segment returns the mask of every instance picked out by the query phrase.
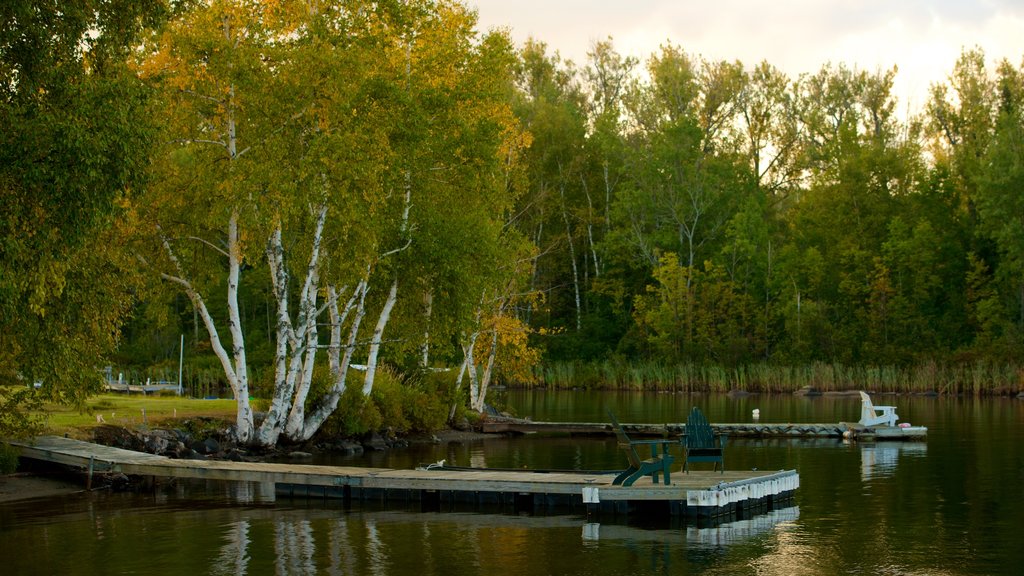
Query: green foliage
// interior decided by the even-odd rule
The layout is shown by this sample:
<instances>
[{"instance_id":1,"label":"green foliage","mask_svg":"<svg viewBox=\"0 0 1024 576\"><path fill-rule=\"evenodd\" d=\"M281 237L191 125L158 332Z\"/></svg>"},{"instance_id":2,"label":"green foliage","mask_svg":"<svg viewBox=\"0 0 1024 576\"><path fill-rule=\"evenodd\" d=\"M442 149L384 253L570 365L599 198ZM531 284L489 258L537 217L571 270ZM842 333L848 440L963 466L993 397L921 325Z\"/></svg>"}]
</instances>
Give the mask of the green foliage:
<instances>
[{"instance_id":1,"label":"green foliage","mask_svg":"<svg viewBox=\"0 0 1024 576\"><path fill-rule=\"evenodd\" d=\"M229 422L222 419L207 417L192 417L176 422L175 426L195 439L200 441L209 438L222 439L224 435L224 431L229 428Z\"/></svg>"},{"instance_id":2,"label":"green foliage","mask_svg":"<svg viewBox=\"0 0 1024 576\"><path fill-rule=\"evenodd\" d=\"M0 443L0 476L14 473L18 467L20 452L18 448L4 443Z\"/></svg>"},{"instance_id":3,"label":"green foliage","mask_svg":"<svg viewBox=\"0 0 1024 576\"><path fill-rule=\"evenodd\" d=\"M5 385L0 385L0 437L7 438L22 438L29 437L41 430L42 422L39 416L31 414L40 409L41 403L40 395L32 388L26 385L17 386Z\"/></svg>"},{"instance_id":4,"label":"green foliage","mask_svg":"<svg viewBox=\"0 0 1024 576\"><path fill-rule=\"evenodd\" d=\"M368 433L389 430L402 433L411 432L427 432L440 429L445 426L452 400L447 392L451 385L451 374L435 374L407 376L388 366L383 366L377 374L378 379L369 398L363 397L357 387L348 387L339 401L338 408L321 429L320 435L331 436L357 437Z\"/></svg>"},{"instance_id":5,"label":"green foliage","mask_svg":"<svg viewBox=\"0 0 1024 576\"><path fill-rule=\"evenodd\" d=\"M117 344L119 328L129 312L137 280L125 245L120 209L124 200L143 186L153 128L144 111L147 94L123 59L141 29L156 22L163 12L163 2L103 2L88 0L61 2L29 2L13 0L0 9L0 141L0 305L0 379L5 413L21 409L17 402L28 397L5 387L42 382L41 394L52 400L78 404L99 385L96 369ZM22 428L26 418L11 414L1 418Z\"/></svg>"},{"instance_id":6,"label":"green foliage","mask_svg":"<svg viewBox=\"0 0 1024 576\"><path fill-rule=\"evenodd\" d=\"M922 386L917 375L933 375L947 390L1006 390L1010 372L992 368L1024 363L1024 211L1019 192L1024 184L1024 72L1006 61L991 68L979 50L964 51L946 82L935 86L923 114L904 120L893 92L896 70L860 71L840 63L791 79L765 62L753 68L696 57L669 43L644 63L617 54L611 40L598 42L580 68L549 53L541 41L528 42L517 55L504 34L475 35L473 15L457 6L425 0L408 4L376 4L357 11L274 11L263 4L255 17L232 3L196 6L168 29L174 42L152 45L139 73L163 91L154 106L168 131L140 219L164 224L201 289L224 292L222 245L227 214L239 214L245 276L240 291L255 388L268 397L275 320L264 251L271 227L282 226L290 273L302 275L312 248L301 240L314 221L310 205L329 205L320 276L325 283L353 286L369 273L368 311L378 311L395 277L401 286L383 352L390 362L417 365L422 344L430 340L430 364L457 364L465 331L512 315L529 329L529 344L546 353L545 383L561 386L658 386L717 390L739 385L770 391L812 381L843 387L857 377L886 386ZM16 231L0 248L0 312L20 335L50 323L22 320L22 309L93 329L108 348L113 321L79 314L82 298L58 302L64 284L79 291L121 278L115 269L78 277L68 263L85 254L70 250L39 260L33 242L51 250L53 239L24 238L39 219L76 229L50 206L39 173L0 177L0 193L41 200L21 203L8 219ZM381 373L379 388L366 402L347 393L333 426L353 431L430 428L445 388ZM125 356L167 356L175 335L196 326L181 301L153 296ZM13 142L36 131L48 142L64 129L75 136L56 150L61 157L138 142L146 127L95 141L55 106L41 108L56 127L14 123ZM109 85L76 84L53 102L89 111L102 96L123 95L124 108L110 112L113 128L123 128L143 102L133 78L114 74ZM78 199L79 184L136 182L139 157L120 167L98 160L58 181ZM43 382L63 382L54 372L24 370L30 347L0 332L0 365L7 380L44 375ZM197 390L221 383L201 341L193 342ZM229 109L237 116L242 157L209 143L211 131L221 139ZM225 40L221 16L246 27L245 43ZM70 337L55 358L96 358ZM210 298L210 313L219 324L227 317L223 298ZM329 383L318 367L311 398L323 397ZM81 201L107 209L118 197L95 196ZM130 312L111 295L112 317L121 319ZM994 380L991 386L975 383L981 373ZM152 319L161 332L146 341ZM23 108L4 110L16 120Z\"/></svg>"}]
</instances>

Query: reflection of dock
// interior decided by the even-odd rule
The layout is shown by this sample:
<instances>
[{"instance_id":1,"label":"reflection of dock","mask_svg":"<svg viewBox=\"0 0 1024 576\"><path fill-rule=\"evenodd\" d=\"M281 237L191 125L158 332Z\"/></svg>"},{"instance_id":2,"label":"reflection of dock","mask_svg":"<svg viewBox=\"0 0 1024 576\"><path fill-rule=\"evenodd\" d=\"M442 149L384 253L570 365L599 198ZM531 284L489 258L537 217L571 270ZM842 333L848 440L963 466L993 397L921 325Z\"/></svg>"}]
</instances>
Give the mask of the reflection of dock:
<instances>
[{"instance_id":1,"label":"reflection of dock","mask_svg":"<svg viewBox=\"0 0 1024 576\"><path fill-rule=\"evenodd\" d=\"M861 461L861 476L863 480L886 477L894 474L900 457L921 457L927 455L927 443L860 443Z\"/></svg>"},{"instance_id":2,"label":"reflection of dock","mask_svg":"<svg viewBox=\"0 0 1024 576\"><path fill-rule=\"evenodd\" d=\"M723 473L704 471L673 475L671 485L652 484L648 476L628 487L612 485L613 475L578 472L402 470L390 469L200 460L178 460L58 437L39 437L32 443L16 443L24 457L102 472L117 472L129 475L275 483L279 495L306 498L335 498L347 500L393 501L419 501L423 508L443 510L459 503L500 505L526 511L567 508L599 513L628 513L635 510L654 513L703 517L759 513L785 506L799 485L799 475L794 471L727 471Z\"/></svg>"}]
</instances>

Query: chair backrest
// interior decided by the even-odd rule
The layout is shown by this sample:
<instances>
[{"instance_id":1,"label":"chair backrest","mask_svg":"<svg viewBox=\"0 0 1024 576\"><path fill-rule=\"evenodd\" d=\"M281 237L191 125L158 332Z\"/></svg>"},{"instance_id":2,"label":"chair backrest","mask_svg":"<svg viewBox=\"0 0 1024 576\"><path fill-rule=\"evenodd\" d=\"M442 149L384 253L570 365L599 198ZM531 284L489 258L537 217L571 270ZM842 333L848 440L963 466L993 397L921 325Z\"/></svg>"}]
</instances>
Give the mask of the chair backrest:
<instances>
[{"instance_id":1,"label":"chair backrest","mask_svg":"<svg viewBox=\"0 0 1024 576\"><path fill-rule=\"evenodd\" d=\"M869 395L863 391L859 392L862 401L861 422L868 422L874 420L877 415Z\"/></svg>"},{"instance_id":2,"label":"chair backrest","mask_svg":"<svg viewBox=\"0 0 1024 576\"><path fill-rule=\"evenodd\" d=\"M685 432L685 441L688 448L693 448L710 447L714 446L714 433L709 423L704 415L697 407L693 407L688 417Z\"/></svg>"},{"instance_id":3,"label":"chair backrest","mask_svg":"<svg viewBox=\"0 0 1024 576\"><path fill-rule=\"evenodd\" d=\"M617 438L617 443L619 447L625 450L628 459L633 466L638 466L641 459L635 449L630 439L621 425L617 420L613 412L609 409L608 414Z\"/></svg>"},{"instance_id":4,"label":"chair backrest","mask_svg":"<svg viewBox=\"0 0 1024 576\"><path fill-rule=\"evenodd\" d=\"M863 391L859 391L862 402L861 418L859 423L865 426L886 425L894 427L898 419L895 406L874 406L868 394Z\"/></svg>"}]
</instances>

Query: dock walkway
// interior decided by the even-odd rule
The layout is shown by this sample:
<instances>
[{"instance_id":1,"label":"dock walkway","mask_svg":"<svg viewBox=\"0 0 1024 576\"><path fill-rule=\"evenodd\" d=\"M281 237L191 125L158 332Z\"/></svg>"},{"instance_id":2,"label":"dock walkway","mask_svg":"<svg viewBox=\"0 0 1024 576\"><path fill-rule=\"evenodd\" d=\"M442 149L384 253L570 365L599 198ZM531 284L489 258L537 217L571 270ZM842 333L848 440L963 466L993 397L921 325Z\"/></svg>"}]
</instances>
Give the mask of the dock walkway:
<instances>
[{"instance_id":1,"label":"dock walkway","mask_svg":"<svg viewBox=\"0 0 1024 576\"><path fill-rule=\"evenodd\" d=\"M346 500L419 501L425 508L440 509L460 503L509 505L527 511L565 508L585 508L588 513L628 513L636 509L697 517L714 517L753 514L786 506L799 485L799 475L794 471L699 471L672 474L672 485L653 484L648 476L628 487L612 485L613 475L578 472L542 472L522 471L395 469L205 460L180 460L53 436L42 436L31 442L9 442L20 448L22 457L60 464L94 472L119 472L127 475L270 483L275 484L278 496L296 498L342 498Z\"/></svg>"},{"instance_id":2,"label":"dock walkway","mask_svg":"<svg viewBox=\"0 0 1024 576\"><path fill-rule=\"evenodd\" d=\"M731 438L737 437L820 438L830 437L841 438L850 426L844 423L828 424L824 423L714 423L710 425L715 433L727 435ZM482 422L483 431L489 433L508 433L515 434L538 433L592 435L613 435L614 432L610 424L603 422L594 423L576 422L537 422L526 420L501 419ZM663 424L621 424L629 434L649 436L679 436L685 431L685 423L667 423Z\"/></svg>"}]
</instances>

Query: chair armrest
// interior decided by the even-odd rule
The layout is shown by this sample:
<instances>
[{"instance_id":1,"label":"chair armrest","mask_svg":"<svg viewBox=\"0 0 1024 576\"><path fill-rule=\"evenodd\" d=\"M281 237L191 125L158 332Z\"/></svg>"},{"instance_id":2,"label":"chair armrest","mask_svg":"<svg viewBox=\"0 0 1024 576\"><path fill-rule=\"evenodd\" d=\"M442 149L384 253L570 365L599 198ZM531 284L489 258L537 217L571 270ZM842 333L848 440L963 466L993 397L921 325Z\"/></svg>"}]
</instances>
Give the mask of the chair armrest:
<instances>
[{"instance_id":1,"label":"chair armrest","mask_svg":"<svg viewBox=\"0 0 1024 576\"><path fill-rule=\"evenodd\" d=\"M630 444L637 445L649 445L670 444L674 444L678 442L678 440L672 439L662 439L658 440L630 440Z\"/></svg>"}]
</instances>

